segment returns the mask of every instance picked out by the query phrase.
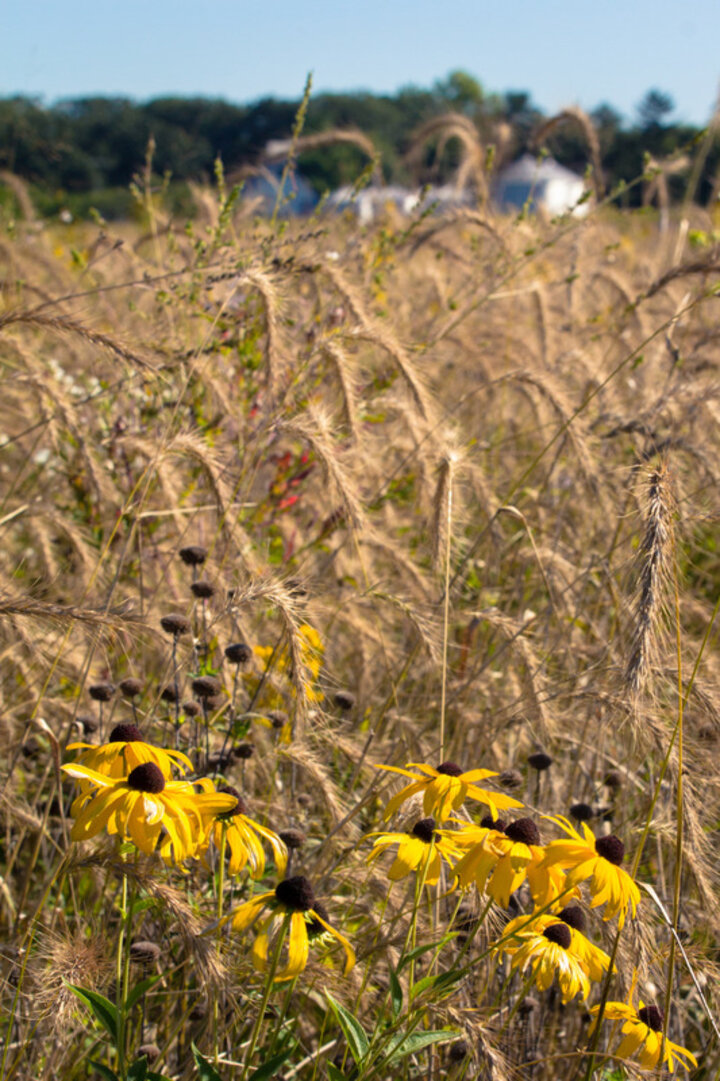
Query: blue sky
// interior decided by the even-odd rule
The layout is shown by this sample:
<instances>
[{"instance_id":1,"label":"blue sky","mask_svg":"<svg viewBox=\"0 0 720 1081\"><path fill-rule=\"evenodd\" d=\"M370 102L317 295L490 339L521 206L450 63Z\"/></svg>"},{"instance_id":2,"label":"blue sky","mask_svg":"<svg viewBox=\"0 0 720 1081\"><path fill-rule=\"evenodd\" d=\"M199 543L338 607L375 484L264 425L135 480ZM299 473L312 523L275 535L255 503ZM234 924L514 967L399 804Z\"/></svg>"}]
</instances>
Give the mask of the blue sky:
<instances>
[{"instance_id":1,"label":"blue sky","mask_svg":"<svg viewBox=\"0 0 720 1081\"><path fill-rule=\"evenodd\" d=\"M127 0L0 0L0 15L6 46L0 71L0 97L19 92L42 97L46 101L95 93L118 94L141 100L168 93L211 96L244 103L268 95L298 98L308 71L313 69L315 90L369 90L389 93L406 84L428 86L457 67L471 72L489 92L525 88L548 114L575 102L588 110L605 100L630 119L647 88L658 87L675 98L677 118L700 124L707 122L717 95L719 78L720 0L574 0L450 0L443 4L429 0Z\"/></svg>"}]
</instances>

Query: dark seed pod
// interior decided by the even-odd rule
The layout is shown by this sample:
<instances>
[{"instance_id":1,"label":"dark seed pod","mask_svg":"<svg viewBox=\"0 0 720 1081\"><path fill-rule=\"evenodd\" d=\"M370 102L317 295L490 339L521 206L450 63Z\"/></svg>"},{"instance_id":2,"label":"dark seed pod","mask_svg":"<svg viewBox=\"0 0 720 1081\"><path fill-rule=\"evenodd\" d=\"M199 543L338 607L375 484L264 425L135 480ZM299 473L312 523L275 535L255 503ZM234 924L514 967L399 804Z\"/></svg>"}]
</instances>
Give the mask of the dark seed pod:
<instances>
[{"instance_id":1,"label":"dark seed pod","mask_svg":"<svg viewBox=\"0 0 720 1081\"><path fill-rule=\"evenodd\" d=\"M527 762L531 767L539 772L547 771L554 761L549 755L542 751L538 751L528 756Z\"/></svg>"},{"instance_id":2,"label":"dark seed pod","mask_svg":"<svg viewBox=\"0 0 720 1081\"><path fill-rule=\"evenodd\" d=\"M150 794L159 794L165 789L165 780L159 767L155 763L147 762L135 767L128 776L127 781L128 786L132 789Z\"/></svg>"},{"instance_id":3,"label":"dark seed pod","mask_svg":"<svg viewBox=\"0 0 720 1081\"><path fill-rule=\"evenodd\" d=\"M314 894L311 884L305 876L300 875L291 877L280 882L275 890L276 899L287 908L293 911L306 911L314 907Z\"/></svg>"},{"instance_id":4,"label":"dark seed pod","mask_svg":"<svg viewBox=\"0 0 720 1081\"><path fill-rule=\"evenodd\" d=\"M160 697L162 701L173 704L179 700L179 694L174 685L168 685L162 689Z\"/></svg>"},{"instance_id":5,"label":"dark seed pod","mask_svg":"<svg viewBox=\"0 0 720 1081\"><path fill-rule=\"evenodd\" d=\"M464 1040L457 1040L452 1043L448 1050L448 1057L451 1062L456 1063L460 1063L468 1056L469 1050L468 1043Z\"/></svg>"},{"instance_id":6,"label":"dark seed pod","mask_svg":"<svg viewBox=\"0 0 720 1081\"><path fill-rule=\"evenodd\" d=\"M184 635L190 632L191 628L191 622L186 616L180 613L171 613L160 618L160 622L162 629L168 634L177 637Z\"/></svg>"},{"instance_id":7,"label":"dark seed pod","mask_svg":"<svg viewBox=\"0 0 720 1081\"><path fill-rule=\"evenodd\" d=\"M559 919L573 928L583 933L585 932L587 923L584 911L579 905L568 905L558 913Z\"/></svg>"},{"instance_id":8,"label":"dark seed pod","mask_svg":"<svg viewBox=\"0 0 720 1081\"><path fill-rule=\"evenodd\" d=\"M498 782L501 787L510 790L518 789L524 785L524 778L521 772L516 769L508 769L501 772L498 778Z\"/></svg>"},{"instance_id":9,"label":"dark seed pod","mask_svg":"<svg viewBox=\"0 0 720 1081\"><path fill-rule=\"evenodd\" d=\"M295 828L289 828L279 832L279 836L289 850L297 850L303 847L307 840L305 833L299 829Z\"/></svg>"},{"instance_id":10,"label":"dark seed pod","mask_svg":"<svg viewBox=\"0 0 720 1081\"><path fill-rule=\"evenodd\" d=\"M436 768L438 773L445 775L457 777L462 775L463 771L461 767L452 761L446 761L439 764Z\"/></svg>"},{"instance_id":11,"label":"dark seed pod","mask_svg":"<svg viewBox=\"0 0 720 1081\"><path fill-rule=\"evenodd\" d=\"M213 712L220 709L227 704L228 699L222 694L221 694L211 696L205 700L205 706L208 712Z\"/></svg>"},{"instance_id":12,"label":"dark seed pod","mask_svg":"<svg viewBox=\"0 0 720 1081\"><path fill-rule=\"evenodd\" d=\"M625 847L622 841L614 835L609 835L598 838L595 843L595 849L597 853L609 862L619 867L623 860L625 852Z\"/></svg>"},{"instance_id":13,"label":"dark seed pod","mask_svg":"<svg viewBox=\"0 0 720 1081\"><path fill-rule=\"evenodd\" d=\"M136 940L131 943L129 948L130 958L132 962L139 964L149 965L158 960L161 952L160 946L155 942L148 940Z\"/></svg>"},{"instance_id":14,"label":"dark seed pod","mask_svg":"<svg viewBox=\"0 0 720 1081\"><path fill-rule=\"evenodd\" d=\"M199 715L201 711L201 706L196 701L187 701L182 703L181 709L185 716L189 718L193 718Z\"/></svg>"},{"instance_id":15,"label":"dark seed pod","mask_svg":"<svg viewBox=\"0 0 720 1081\"><path fill-rule=\"evenodd\" d=\"M199 699L206 700L220 694L222 690L222 684L218 679L212 676L201 676L192 681L192 689L195 696Z\"/></svg>"},{"instance_id":16,"label":"dark seed pod","mask_svg":"<svg viewBox=\"0 0 720 1081\"><path fill-rule=\"evenodd\" d=\"M215 585L209 581L204 579L199 579L191 584L190 589L195 597L201 599L208 599L214 596L217 590Z\"/></svg>"},{"instance_id":17,"label":"dark seed pod","mask_svg":"<svg viewBox=\"0 0 720 1081\"><path fill-rule=\"evenodd\" d=\"M114 694L116 689L114 684L109 681L104 681L89 686L88 691L91 698L96 701L103 702L110 701Z\"/></svg>"},{"instance_id":18,"label":"dark seed pod","mask_svg":"<svg viewBox=\"0 0 720 1081\"><path fill-rule=\"evenodd\" d=\"M608 770L604 777L604 782L606 786L615 791L622 787L622 776L620 772L616 770Z\"/></svg>"},{"instance_id":19,"label":"dark seed pod","mask_svg":"<svg viewBox=\"0 0 720 1081\"><path fill-rule=\"evenodd\" d=\"M97 731L99 726L99 723L97 719L91 716L83 716L77 718L79 724L81 724L85 734L91 734Z\"/></svg>"},{"instance_id":20,"label":"dark seed pod","mask_svg":"<svg viewBox=\"0 0 720 1081\"><path fill-rule=\"evenodd\" d=\"M355 697L351 692L342 690L335 693L334 697L334 701L337 707L343 711L349 711L354 708L356 701Z\"/></svg>"},{"instance_id":21,"label":"dark seed pod","mask_svg":"<svg viewBox=\"0 0 720 1081\"><path fill-rule=\"evenodd\" d=\"M594 812L593 807L586 803L581 802L572 805L570 808L570 813L573 818L580 822L586 822L594 817Z\"/></svg>"},{"instance_id":22,"label":"dark seed pod","mask_svg":"<svg viewBox=\"0 0 720 1081\"><path fill-rule=\"evenodd\" d=\"M143 741L143 735L137 726L131 723L122 723L115 726L111 731L108 737L108 743L120 742Z\"/></svg>"},{"instance_id":23,"label":"dark seed pod","mask_svg":"<svg viewBox=\"0 0 720 1081\"><path fill-rule=\"evenodd\" d=\"M254 746L244 741L234 748L233 753L234 757L239 760L249 760L254 754Z\"/></svg>"},{"instance_id":24,"label":"dark seed pod","mask_svg":"<svg viewBox=\"0 0 720 1081\"><path fill-rule=\"evenodd\" d=\"M207 549L198 545L190 545L179 550L180 559L187 565L192 566L199 566L205 563L207 556Z\"/></svg>"},{"instance_id":25,"label":"dark seed pod","mask_svg":"<svg viewBox=\"0 0 720 1081\"><path fill-rule=\"evenodd\" d=\"M433 817L428 817L418 821L414 826L412 830L412 834L417 837L426 844L431 844L435 836L436 822Z\"/></svg>"},{"instance_id":26,"label":"dark seed pod","mask_svg":"<svg viewBox=\"0 0 720 1081\"><path fill-rule=\"evenodd\" d=\"M572 939L570 928L566 923L558 923L552 924L546 928L543 934L548 940L566 949L570 946Z\"/></svg>"},{"instance_id":27,"label":"dark seed pod","mask_svg":"<svg viewBox=\"0 0 720 1081\"><path fill-rule=\"evenodd\" d=\"M511 840L529 845L541 845L541 840L538 828L534 821L529 818L522 818L513 822L506 826L504 832Z\"/></svg>"},{"instance_id":28,"label":"dark seed pod","mask_svg":"<svg viewBox=\"0 0 720 1081\"><path fill-rule=\"evenodd\" d=\"M286 712L278 710L279 711L268 711L266 715L271 722L273 728L278 730L283 728L288 723L289 719Z\"/></svg>"},{"instance_id":29,"label":"dark seed pod","mask_svg":"<svg viewBox=\"0 0 720 1081\"><path fill-rule=\"evenodd\" d=\"M224 651L225 656L231 664L244 665L248 663L252 656L252 650L245 642L238 642L227 646Z\"/></svg>"},{"instance_id":30,"label":"dark seed pod","mask_svg":"<svg viewBox=\"0 0 720 1081\"><path fill-rule=\"evenodd\" d=\"M232 751L228 750L224 752L218 751L210 754L207 760L207 767L216 770L223 770L233 761Z\"/></svg>"},{"instance_id":31,"label":"dark seed pod","mask_svg":"<svg viewBox=\"0 0 720 1081\"><path fill-rule=\"evenodd\" d=\"M131 699L140 695L143 689L143 684L141 680L133 677L128 677L119 682L119 686L121 693L126 697Z\"/></svg>"},{"instance_id":32,"label":"dark seed pod","mask_svg":"<svg viewBox=\"0 0 720 1081\"><path fill-rule=\"evenodd\" d=\"M504 832L506 824L502 819L493 819L491 815L485 815L481 820L480 824L482 828L493 829L499 832Z\"/></svg>"},{"instance_id":33,"label":"dark seed pod","mask_svg":"<svg viewBox=\"0 0 720 1081\"><path fill-rule=\"evenodd\" d=\"M296 802L300 807L307 808L312 805L312 797L307 793L299 793L296 798Z\"/></svg>"},{"instance_id":34,"label":"dark seed pod","mask_svg":"<svg viewBox=\"0 0 720 1081\"><path fill-rule=\"evenodd\" d=\"M188 1016L190 1020L195 1022L203 1020L207 1014L207 1005L201 1002L197 1002L191 1009Z\"/></svg>"},{"instance_id":35,"label":"dark seed pod","mask_svg":"<svg viewBox=\"0 0 720 1081\"><path fill-rule=\"evenodd\" d=\"M664 1017L662 1010L655 1005L650 1004L641 1008L638 1012L638 1018L651 1029L656 1032L661 1032L663 1027Z\"/></svg>"}]
</instances>

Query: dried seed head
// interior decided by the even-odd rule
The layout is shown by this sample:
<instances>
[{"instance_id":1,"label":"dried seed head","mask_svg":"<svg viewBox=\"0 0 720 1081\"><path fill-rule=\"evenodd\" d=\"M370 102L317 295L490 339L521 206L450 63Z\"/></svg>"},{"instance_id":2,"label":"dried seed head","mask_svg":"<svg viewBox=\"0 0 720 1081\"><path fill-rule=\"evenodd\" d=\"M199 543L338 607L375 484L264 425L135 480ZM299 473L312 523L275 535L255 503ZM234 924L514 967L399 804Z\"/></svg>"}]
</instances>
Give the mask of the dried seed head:
<instances>
[{"instance_id":1,"label":"dried seed head","mask_svg":"<svg viewBox=\"0 0 720 1081\"><path fill-rule=\"evenodd\" d=\"M243 742L233 749L233 754L236 759L243 760L248 760L254 755L254 746L248 742Z\"/></svg>"},{"instance_id":2,"label":"dried seed head","mask_svg":"<svg viewBox=\"0 0 720 1081\"><path fill-rule=\"evenodd\" d=\"M538 751L528 756L527 762L531 767L539 772L547 771L554 761L548 754L543 751Z\"/></svg>"},{"instance_id":3,"label":"dried seed head","mask_svg":"<svg viewBox=\"0 0 720 1081\"><path fill-rule=\"evenodd\" d=\"M159 958L161 951L160 946L155 942L148 940L136 940L131 943L129 948L130 958L132 962L140 964L152 964Z\"/></svg>"},{"instance_id":4,"label":"dried seed head","mask_svg":"<svg viewBox=\"0 0 720 1081\"><path fill-rule=\"evenodd\" d=\"M191 584L190 589L195 597L201 599L208 599L214 596L217 590L215 585L211 582L205 579L199 579Z\"/></svg>"},{"instance_id":5,"label":"dried seed head","mask_svg":"<svg viewBox=\"0 0 720 1081\"><path fill-rule=\"evenodd\" d=\"M216 770L221 770L227 767L232 762L232 754L229 749L224 752L220 751L214 752L209 755L207 759L207 767Z\"/></svg>"},{"instance_id":6,"label":"dried seed head","mask_svg":"<svg viewBox=\"0 0 720 1081\"><path fill-rule=\"evenodd\" d=\"M160 618L160 624L163 630L168 634L177 637L189 633L191 629L191 622L186 616L180 613L170 613Z\"/></svg>"},{"instance_id":7,"label":"dried seed head","mask_svg":"<svg viewBox=\"0 0 720 1081\"><path fill-rule=\"evenodd\" d=\"M222 690L222 684L218 679L212 676L201 676L193 680L191 685L194 695L201 700L206 700L218 695Z\"/></svg>"},{"instance_id":8,"label":"dried seed head","mask_svg":"<svg viewBox=\"0 0 720 1081\"><path fill-rule=\"evenodd\" d=\"M334 701L337 707L343 711L349 711L354 708L356 701L355 695L348 691L342 690L335 693L334 697Z\"/></svg>"},{"instance_id":9,"label":"dried seed head","mask_svg":"<svg viewBox=\"0 0 720 1081\"><path fill-rule=\"evenodd\" d=\"M110 733L108 739L108 743L120 742L143 741L143 736L139 729L136 725L129 723L120 723L113 728Z\"/></svg>"},{"instance_id":10,"label":"dried seed head","mask_svg":"<svg viewBox=\"0 0 720 1081\"><path fill-rule=\"evenodd\" d=\"M196 701L185 701L181 707L182 711L186 717L191 718L198 716L201 711L201 706Z\"/></svg>"},{"instance_id":11,"label":"dried seed head","mask_svg":"<svg viewBox=\"0 0 720 1081\"><path fill-rule=\"evenodd\" d=\"M232 786L225 786L218 788L218 793L233 795L237 801L235 808L221 815L222 818L228 817L229 818L238 815L247 815L249 807L237 789Z\"/></svg>"},{"instance_id":12,"label":"dried seed head","mask_svg":"<svg viewBox=\"0 0 720 1081\"><path fill-rule=\"evenodd\" d=\"M439 764L436 768L438 773L445 775L457 777L462 775L463 769L455 763L451 761L446 761Z\"/></svg>"},{"instance_id":13,"label":"dried seed head","mask_svg":"<svg viewBox=\"0 0 720 1081\"><path fill-rule=\"evenodd\" d=\"M504 832L507 823L500 819L493 819L491 815L485 815L481 820L480 824L483 828L495 830L499 832Z\"/></svg>"},{"instance_id":14,"label":"dried seed head","mask_svg":"<svg viewBox=\"0 0 720 1081\"><path fill-rule=\"evenodd\" d=\"M179 700L179 691L171 684L164 687L161 692L161 700L173 704Z\"/></svg>"},{"instance_id":15,"label":"dried seed head","mask_svg":"<svg viewBox=\"0 0 720 1081\"><path fill-rule=\"evenodd\" d=\"M290 850L296 850L301 848L305 845L307 838L304 832L295 828L289 828L279 833L279 837Z\"/></svg>"},{"instance_id":16,"label":"dried seed head","mask_svg":"<svg viewBox=\"0 0 720 1081\"><path fill-rule=\"evenodd\" d=\"M227 704L227 699L221 692L220 694L211 696L205 700L206 709L210 712L218 710Z\"/></svg>"},{"instance_id":17,"label":"dried seed head","mask_svg":"<svg viewBox=\"0 0 720 1081\"><path fill-rule=\"evenodd\" d=\"M616 866L620 866L623 860L625 852L625 847L622 841L614 835L609 835L598 838L595 842L595 849L597 854Z\"/></svg>"},{"instance_id":18,"label":"dried seed head","mask_svg":"<svg viewBox=\"0 0 720 1081\"><path fill-rule=\"evenodd\" d=\"M558 913L558 918L571 927L583 933L585 932L587 924L585 914L581 907L577 905L568 905Z\"/></svg>"},{"instance_id":19,"label":"dried seed head","mask_svg":"<svg viewBox=\"0 0 720 1081\"><path fill-rule=\"evenodd\" d=\"M85 734L91 734L98 730L99 724L98 720L91 716L83 716L77 718L79 724L81 724Z\"/></svg>"},{"instance_id":20,"label":"dried seed head","mask_svg":"<svg viewBox=\"0 0 720 1081\"><path fill-rule=\"evenodd\" d=\"M223 652L230 663L238 665L244 665L248 663L252 655L252 650L245 642L239 642L228 645Z\"/></svg>"},{"instance_id":21,"label":"dried seed head","mask_svg":"<svg viewBox=\"0 0 720 1081\"><path fill-rule=\"evenodd\" d=\"M498 778L498 782L501 787L510 790L517 789L523 786L524 782L524 778L521 772L516 769L508 769L501 772Z\"/></svg>"},{"instance_id":22,"label":"dried seed head","mask_svg":"<svg viewBox=\"0 0 720 1081\"><path fill-rule=\"evenodd\" d=\"M288 723L289 718L286 712L278 710L279 711L269 711L265 714L271 722L273 729L281 729Z\"/></svg>"},{"instance_id":23,"label":"dried seed head","mask_svg":"<svg viewBox=\"0 0 720 1081\"><path fill-rule=\"evenodd\" d=\"M435 836L436 822L433 817L428 817L420 820L415 824L412 830L412 834L417 837L426 844L431 844Z\"/></svg>"},{"instance_id":24,"label":"dried seed head","mask_svg":"<svg viewBox=\"0 0 720 1081\"><path fill-rule=\"evenodd\" d=\"M292 911L306 911L314 907L314 894L311 884L305 876L300 875L291 877L280 882L275 890L276 899L284 906Z\"/></svg>"},{"instance_id":25,"label":"dried seed head","mask_svg":"<svg viewBox=\"0 0 720 1081\"><path fill-rule=\"evenodd\" d=\"M143 684L141 680L133 677L129 677L122 680L119 684L120 690L125 697L132 698L139 696L143 689Z\"/></svg>"},{"instance_id":26,"label":"dried seed head","mask_svg":"<svg viewBox=\"0 0 720 1081\"><path fill-rule=\"evenodd\" d=\"M662 1031L664 1020L664 1014L656 1005L650 1004L641 1008L638 1012L639 1019L647 1026L654 1031L658 1032Z\"/></svg>"},{"instance_id":27,"label":"dried seed head","mask_svg":"<svg viewBox=\"0 0 720 1081\"><path fill-rule=\"evenodd\" d=\"M548 940L566 949L570 946L572 939L570 928L566 923L557 923L551 925L546 928L543 934Z\"/></svg>"},{"instance_id":28,"label":"dried seed head","mask_svg":"<svg viewBox=\"0 0 720 1081\"><path fill-rule=\"evenodd\" d=\"M622 776L620 772L616 770L608 770L604 777L604 782L607 787L614 791L622 787Z\"/></svg>"},{"instance_id":29,"label":"dried seed head","mask_svg":"<svg viewBox=\"0 0 720 1081\"><path fill-rule=\"evenodd\" d=\"M116 688L114 684L109 681L104 681L89 686L88 693L92 699L101 702L107 702L114 696Z\"/></svg>"},{"instance_id":30,"label":"dried seed head","mask_svg":"<svg viewBox=\"0 0 720 1081\"><path fill-rule=\"evenodd\" d=\"M312 797L307 793L299 793L296 798L296 802L300 807L307 808L312 805Z\"/></svg>"},{"instance_id":31,"label":"dried seed head","mask_svg":"<svg viewBox=\"0 0 720 1081\"><path fill-rule=\"evenodd\" d=\"M155 763L147 762L136 766L130 773L127 779L128 786L134 790L154 794L160 794L165 789L165 780L160 769Z\"/></svg>"},{"instance_id":32,"label":"dried seed head","mask_svg":"<svg viewBox=\"0 0 720 1081\"><path fill-rule=\"evenodd\" d=\"M534 821L529 818L522 818L512 822L506 826L504 832L511 840L528 845L541 845L541 840L538 828Z\"/></svg>"},{"instance_id":33,"label":"dried seed head","mask_svg":"<svg viewBox=\"0 0 720 1081\"><path fill-rule=\"evenodd\" d=\"M180 559L187 565L192 566L198 566L205 563L207 556L207 549L198 545L190 545L179 550Z\"/></svg>"},{"instance_id":34,"label":"dried seed head","mask_svg":"<svg viewBox=\"0 0 720 1081\"><path fill-rule=\"evenodd\" d=\"M152 1063L160 1056L160 1049L155 1043L145 1043L138 1047L137 1052L137 1057L140 1058L145 1057L148 1063Z\"/></svg>"},{"instance_id":35,"label":"dried seed head","mask_svg":"<svg viewBox=\"0 0 720 1081\"><path fill-rule=\"evenodd\" d=\"M577 821L582 822L588 821L594 817L594 812L593 807L586 803L581 802L573 804L570 808L570 813Z\"/></svg>"}]
</instances>

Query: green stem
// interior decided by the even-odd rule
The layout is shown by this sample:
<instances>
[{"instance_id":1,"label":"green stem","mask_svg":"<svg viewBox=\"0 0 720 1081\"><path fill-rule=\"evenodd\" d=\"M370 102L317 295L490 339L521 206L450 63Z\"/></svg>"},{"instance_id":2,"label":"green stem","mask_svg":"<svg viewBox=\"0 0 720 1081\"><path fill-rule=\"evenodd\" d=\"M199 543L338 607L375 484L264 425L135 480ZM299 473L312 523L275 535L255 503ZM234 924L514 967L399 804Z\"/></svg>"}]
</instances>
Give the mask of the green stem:
<instances>
[{"instance_id":1,"label":"green stem","mask_svg":"<svg viewBox=\"0 0 720 1081\"><path fill-rule=\"evenodd\" d=\"M292 913L287 913L284 917L282 926L278 935L264 987L261 1003L252 1031L241 1077L241 1081L245 1081L249 1070L264 1020L265 1012L270 996L282 949Z\"/></svg>"},{"instance_id":2,"label":"green stem","mask_svg":"<svg viewBox=\"0 0 720 1081\"><path fill-rule=\"evenodd\" d=\"M125 940L127 928L128 888L127 874L123 864L120 909L120 927L118 937L116 959L116 1003L118 1014L118 1024L116 1050L117 1056L117 1071L122 1081L126 1081L125 1037L124 980L124 972Z\"/></svg>"}]
</instances>

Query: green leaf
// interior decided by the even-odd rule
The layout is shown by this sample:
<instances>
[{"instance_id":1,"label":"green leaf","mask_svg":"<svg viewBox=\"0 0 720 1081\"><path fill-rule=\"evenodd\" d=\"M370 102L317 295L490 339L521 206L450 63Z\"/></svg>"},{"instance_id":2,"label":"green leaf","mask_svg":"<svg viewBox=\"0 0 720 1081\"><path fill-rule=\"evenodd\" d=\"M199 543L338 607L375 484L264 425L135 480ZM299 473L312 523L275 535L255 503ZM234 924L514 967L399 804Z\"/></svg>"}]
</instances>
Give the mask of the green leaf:
<instances>
[{"instance_id":1,"label":"green leaf","mask_svg":"<svg viewBox=\"0 0 720 1081\"><path fill-rule=\"evenodd\" d=\"M398 973L410 963L428 951L440 948L457 937L458 932L449 932L436 942L421 945L412 950L403 957L397 967Z\"/></svg>"},{"instance_id":2,"label":"green leaf","mask_svg":"<svg viewBox=\"0 0 720 1081\"><path fill-rule=\"evenodd\" d=\"M333 998L331 994L326 991L326 996L335 1015L345 1037L350 1051L357 1065L360 1066L369 1048L369 1039L362 1025L352 1014Z\"/></svg>"},{"instance_id":3,"label":"green leaf","mask_svg":"<svg viewBox=\"0 0 720 1081\"><path fill-rule=\"evenodd\" d=\"M389 974L390 990L393 1018L397 1018L402 1008L403 1002L403 992L395 970L390 967Z\"/></svg>"},{"instance_id":4,"label":"green leaf","mask_svg":"<svg viewBox=\"0 0 720 1081\"><path fill-rule=\"evenodd\" d=\"M346 1081L346 1078L342 1071L336 1067L333 1063L327 1062L325 1066L327 1073L328 1081Z\"/></svg>"},{"instance_id":5,"label":"green leaf","mask_svg":"<svg viewBox=\"0 0 720 1081\"><path fill-rule=\"evenodd\" d=\"M222 1081L222 1078L206 1058L201 1053L193 1041L191 1046L198 1072L201 1081Z\"/></svg>"},{"instance_id":6,"label":"green leaf","mask_svg":"<svg viewBox=\"0 0 720 1081\"><path fill-rule=\"evenodd\" d=\"M451 971L427 976L418 981L413 987L411 997L413 1001L425 991L431 990L437 994L449 991L464 975L460 970L453 970Z\"/></svg>"},{"instance_id":7,"label":"green leaf","mask_svg":"<svg viewBox=\"0 0 720 1081\"><path fill-rule=\"evenodd\" d=\"M109 1081L120 1081L119 1077L112 1069L101 1063L91 1060L90 1065L105 1078Z\"/></svg>"},{"instance_id":8,"label":"green leaf","mask_svg":"<svg viewBox=\"0 0 720 1081\"><path fill-rule=\"evenodd\" d=\"M417 1052L430 1045L449 1041L455 1037L456 1033L450 1030L440 1030L438 1031L428 1031L413 1033L404 1039L388 1057L387 1062L392 1063Z\"/></svg>"},{"instance_id":9,"label":"green leaf","mask_svg":"<svg viewBox=\"0 0 720 1081\"><path fill-rule=\"evenodd\" d=\"M147 1081L147 1058L144 1054L141 1058L139 1058L128 1067L127 1075L128 1081Z\"/></svg>"},{"instance_id":10,"label":"green leaf","mask_svg":"<svg viewBox=\"0 0 720 1081\"><path fill-rule=\"evenodd\" d=\"M96 1019L105 1029L111 1037L114 1043L117 1044L118 1023L119 1019L117 1007L101 994L68 983L66 985L73 994L91 1010Z\"/></svg>"},{"instance_id":11,"label":"green leaf","mask_svg":"<svg viewBox=\"0 0 720 1081\"><path fill-rule=\"evenodd\" d=\"M257 1069L249 1076L248 1081L268 1081L290 1056L292 1052L292 1048L290 1048L274 1056Z\"/></svg>"},{"instance_id":12,"label":"green leaf","mask_svg":"<svg viewBox=\"0 0 720 1081\"><path fill-rule=\"evenodd\" d=\"M125 1010L128 1015L133 1007L143 994L153 986L161 978L159 974L144 980L139 983L128 994L125 1005Z\"/></svg>"}]
</instances>

